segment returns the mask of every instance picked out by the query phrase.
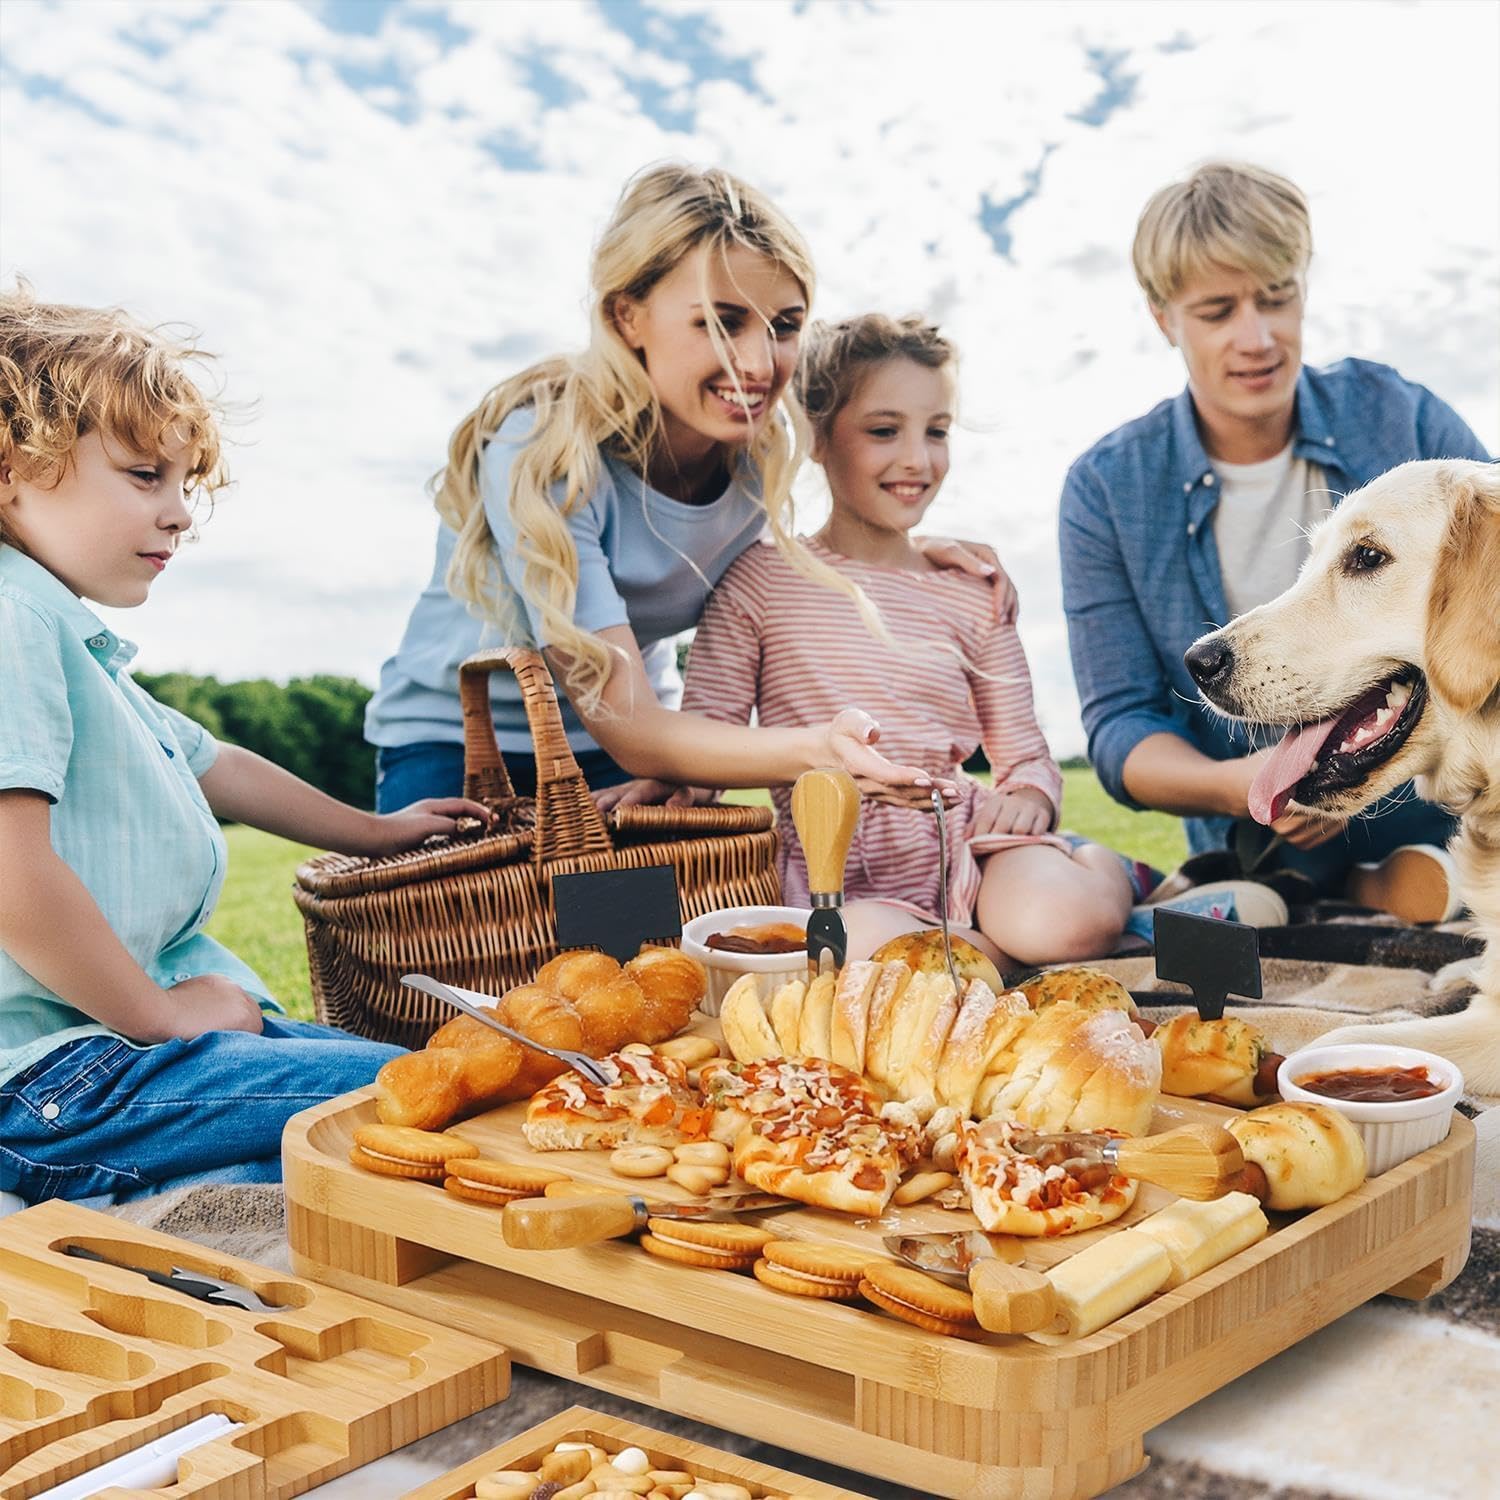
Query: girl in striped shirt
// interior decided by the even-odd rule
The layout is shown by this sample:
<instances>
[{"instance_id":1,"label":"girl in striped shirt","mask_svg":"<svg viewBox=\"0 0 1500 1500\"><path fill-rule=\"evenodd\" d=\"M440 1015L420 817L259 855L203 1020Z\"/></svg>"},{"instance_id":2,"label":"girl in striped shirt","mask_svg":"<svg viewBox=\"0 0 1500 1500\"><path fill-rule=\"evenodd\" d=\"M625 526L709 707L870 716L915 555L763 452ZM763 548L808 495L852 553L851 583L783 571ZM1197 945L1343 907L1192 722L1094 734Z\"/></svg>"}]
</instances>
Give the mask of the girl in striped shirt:
<instances>
[{"instance_id":1,"label":"girl in striped shirt","mask_svg":"<svg viewBox=\"0 0 1500 1500\"><path fill-rule=\"evenodd\" d=\"M830 520L806 544L814 555L863 591L878 612L888 638L873 636L853 601L792 567L777 548L757 544L741 554L719 583L700 624L688 663L684 709L728 722L781 726L819 724L848 702L865 704L882 725L881 751L960 785L960 799L946 813L952 868L948 890L940 889L937 827L929 809L865 801L844 877L852 953L868 952L893 935L931 925L940 907L1000 963L1035 964L1102 956L1115 948L1137 893L1120 854L1057 834L1063 779L1037 724L1025 656L1013 623L996 621L988 582L932 565L910 539L949 471L948 437L956 401L955 350L933 327L916 320L867 315L816 332L804 360L799 393L814 429L813 457L823 466L832 497ZM773 789L782 831L781 874L787 903L809 904L806 861L792 831L789 790ZM961 765L982 744L994 772L992 787L962 775Z\"/></svg>"}]
</instances>

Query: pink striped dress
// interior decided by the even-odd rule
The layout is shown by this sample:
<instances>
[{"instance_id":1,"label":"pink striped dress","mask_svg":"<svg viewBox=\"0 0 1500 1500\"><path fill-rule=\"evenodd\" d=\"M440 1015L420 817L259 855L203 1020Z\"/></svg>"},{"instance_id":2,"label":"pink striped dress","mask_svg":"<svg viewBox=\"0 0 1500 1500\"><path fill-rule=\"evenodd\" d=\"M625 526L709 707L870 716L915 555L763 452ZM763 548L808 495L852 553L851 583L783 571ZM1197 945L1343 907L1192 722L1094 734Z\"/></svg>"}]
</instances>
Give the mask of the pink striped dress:
<instances>
[{"instance_id":1,"label":"pink striped dress","mask_svg":"<svg viewBox=\"0 0 1500 1500\"><path fill-rule=\"evenodd\" d=\"M971 923L980 881L979 858L1023 843L1072 847L1057 836L971 835L976 807L989 789L958 771L962 763L983 743L998 789L1036 788L1060 808L1062 779L1037 723L1025 655L1015 626L994 621L990 583L952 569L915 573L855 561L810 540L809 549L865 590L897 646L871 635L851 600L796 571L771 544L756 544L741 554L712 593L689 656L683 708L723 721L771 726L805 726L826 723L847 706L872 713L883 729L877 748L893 760L957 777L964 796L947 813L951 858L950 889L940 891L938 834L932 813L865 800L846 867L845 899L880 898L902 902L934 920L942 903L950 920ZM784 898L791 905L809 904L806 864L790 820L790 788L773 790L781 834L780 867Z\"/></svg>"}]
</instances>

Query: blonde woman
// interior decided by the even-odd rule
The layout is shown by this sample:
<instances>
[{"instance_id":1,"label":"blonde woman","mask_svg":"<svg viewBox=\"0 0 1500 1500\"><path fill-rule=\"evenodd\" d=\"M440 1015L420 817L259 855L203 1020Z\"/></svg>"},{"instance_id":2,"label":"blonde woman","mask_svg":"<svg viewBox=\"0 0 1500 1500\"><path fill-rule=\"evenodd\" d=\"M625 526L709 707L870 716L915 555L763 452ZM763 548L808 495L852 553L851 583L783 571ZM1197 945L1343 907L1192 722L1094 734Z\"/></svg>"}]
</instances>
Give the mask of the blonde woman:
<instances>
[{"instance_id":1,"label":"blonde woman","mask_svg":"<svg viewBox=\"0 0 1500 1500\"><path fill-rule=\"evenodd\" d=\"M786 783L813 766L842 765L870 792L917 801L954 788L920 766L893 764L874 749L879 725L852 705L814 727L748 729L678 712L674 638L697 623L713 583L766 530L799 571L851 596L855 591L792 537L790 484L802 452L781 402L795 367L815 282L810 256L798 231L766 197L724 171L663 164L630 181L593 254L590 343L582 354L543 361L495 387L457 428L437 491L440 527L435 568L367 712L366 736L377 748L377 807L393 807L461 783L463 750L456 671L481 644L538 644L544 649L561 689L568 739L592 787L615 787L632 777L733 787ZM535 787L531 745L516 681L500 672L491 679L497 737L518 792ZM931 553L943 563L1001 578L988 559L936 542ZM995 590L1004 609L1009 587Z\"/></svg>"}]
</instances>

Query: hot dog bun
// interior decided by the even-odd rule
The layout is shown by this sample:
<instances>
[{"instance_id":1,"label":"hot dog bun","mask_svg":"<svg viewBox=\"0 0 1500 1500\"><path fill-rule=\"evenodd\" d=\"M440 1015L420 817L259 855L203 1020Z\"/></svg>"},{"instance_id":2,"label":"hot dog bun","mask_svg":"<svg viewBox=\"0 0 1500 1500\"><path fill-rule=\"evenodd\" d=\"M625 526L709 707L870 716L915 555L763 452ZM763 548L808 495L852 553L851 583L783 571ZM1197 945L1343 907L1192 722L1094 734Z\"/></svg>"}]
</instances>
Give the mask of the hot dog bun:
<instances>
[{"instance_id":1,"label":"hot dog bun","mask_svg":"<svg viewBox=\"0 0 1500 1500\"><path fill-rule=\"evenodd\" d=\"M1367 1161L1362 1138L1345 1116L1329 1106L1297 1102L1282 1102L1260 1108L1230 1122L1227 1128L1239 1142L1247 1162L1261 1166L1269 1186L1268 1208L1283 1211L1328 1205L1354 1190L1366 1179Z\"/></svg>"}]
</instances>

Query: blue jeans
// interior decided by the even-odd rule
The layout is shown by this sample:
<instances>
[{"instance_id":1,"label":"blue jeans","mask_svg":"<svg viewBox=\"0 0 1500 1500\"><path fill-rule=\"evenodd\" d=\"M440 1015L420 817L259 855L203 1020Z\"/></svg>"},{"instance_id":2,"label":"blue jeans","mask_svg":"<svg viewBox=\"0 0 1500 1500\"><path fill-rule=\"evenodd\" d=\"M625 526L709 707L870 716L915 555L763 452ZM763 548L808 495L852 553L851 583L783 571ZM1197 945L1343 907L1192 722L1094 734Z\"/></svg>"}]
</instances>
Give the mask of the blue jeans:
<instances>
[{"instance_id":1,"label":"blue jeans","mask_svg":"<svg viewBox=\"0 0 1500 1500\"><path fill-rule=\"evenodd\" d=\"M463 795L464 755L463 745L446 742L423 742L402 746L376 749L376 812L393 812L423 798L454 797ZM632 778L605 751L598 749L574 753L588 786L595 789L616 785ZM535 757L508 751L504 753L505 766L518 796L533 796L536 791Z\"/></svg>"},{"instance_id":2,"label":"blue jeans","mask_svg":"<svg viewBox=\"0 0 1500 1500\"><path fill-rule=\"evenodd\" d=\"M67 1042L0 1086L0 1190L16 1192L29 1201L110 1195L117 1201L201 1182L280 1182L282 1128L296 1112L372 1082L380 1066L403 1050L326 1027L266 1013L262 1034L220 1030L139 1050L111 1037L86 1037Z\"/></svg>"}]
</instances>

